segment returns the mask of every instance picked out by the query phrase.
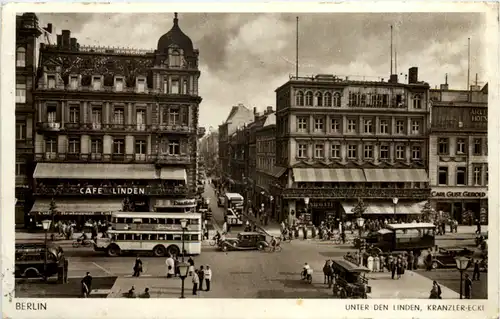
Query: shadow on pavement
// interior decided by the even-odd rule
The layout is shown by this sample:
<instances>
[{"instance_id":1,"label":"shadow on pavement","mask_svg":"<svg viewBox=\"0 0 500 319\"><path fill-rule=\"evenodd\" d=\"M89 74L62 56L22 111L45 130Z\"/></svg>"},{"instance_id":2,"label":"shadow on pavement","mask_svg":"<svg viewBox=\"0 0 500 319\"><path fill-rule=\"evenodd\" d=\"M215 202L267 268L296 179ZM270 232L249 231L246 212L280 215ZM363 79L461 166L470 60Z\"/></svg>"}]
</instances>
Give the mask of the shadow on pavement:
<instances>
[{"instance_id":1,"label":"shadow on pavement","mask_svg":"<svg viewBox=\"0 0 500 319\"><path fill-rule=\"evenodd\" d=\"M338 257L342 257L346 254L344 252L338 251L325 251L323 252L319 252L319 254L325 257L331 257L329 258Z\"/></svg>"},{"instance_id":2,"label":"shadow on pavement","mask_svg":"<svg viewBox=\"0 0 500 319\"><path fill-rule=\"evenodd\" d=\"M259 290L257 294L256 298L271 298L278 299L276 298L299 299L322 299L333 298L332 294L327 292L328 291L323 292L319 291L294 291L272 290Z\"/></svg>"},{"instance_id":3,"label":"shadow on pavement","mask_svg":"<svg viewBox=\"0 0 500 319\"><path fill-rule=\"evenodd\" d=\"M59 284L53 280L49 280L48 282L28 280L16 280L15 287L15 296L18 298L81 298L81 279L77 278L70 278L67 284ZM97 278L93 278L92 285L92 290L97 289L111 289L116 281L117 277L101 277ZM108 294L90 294L89 298L106 298Z\"/></svg>"},{"instance_id":4,"label":"shadow on pavement","mask_svg":"<svg viewBox=\"0 0 500 319\"><path fill-rule=\"evenodd\" d=\"M291 279L272 279L268 281L273 282L277 282L282 284L285 288L300 289L323 289L327 287L326 285L315 283L310 284L300 279L300 278L297 274L297 278Z\"/></svg>"}]
</instances>

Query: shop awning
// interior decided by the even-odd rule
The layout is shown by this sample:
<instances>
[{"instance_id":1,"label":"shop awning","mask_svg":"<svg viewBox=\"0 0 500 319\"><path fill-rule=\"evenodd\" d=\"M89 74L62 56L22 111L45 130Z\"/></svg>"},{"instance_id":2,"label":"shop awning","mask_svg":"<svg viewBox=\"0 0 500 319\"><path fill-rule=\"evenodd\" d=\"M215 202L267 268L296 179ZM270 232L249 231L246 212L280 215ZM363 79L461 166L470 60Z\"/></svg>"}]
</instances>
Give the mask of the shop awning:
<instances>
[{"instance_id":1,"label":"shop awning","mask_svg":"<svg viewBox=\"0 0 500 319\"><path fill-rule=\"evenodd\" d=\"M186 181L187 179L187 175L186 170L182 168L177 168L165 167L160 169L160 179L165 180L179 180Z\"/></svg>"},{"instance_id":2,"label":"shop awning","mask_svg":"<svg viewBox=\"0 0 500 319\"><path fill-rule=\"evenodd\" d=\"M122 201L119 199L76 199L72 200L66 199L55 200L56 207L56 211L62 215L86 215L109 214L113 212L117 212L122 210ZM36 214L49 215L50 204L51 200L47 199L37 199L35 202L29 214Z\"/></svg>"},{"instance_id":3,"label":"shop awning","mask_svg":"<svg viewBox=\"0 0 500 319\"><path fill-rule=\"evenodd\" d=\"M367 182L428 182L429 180L427 173L424 169L364 169L365 176Z\"/></svg>"},{"instance_id":4,"label":"shop awning","mask_svg":"<svg viewBox=\"0 0 500 319\"><path fill-rule=\"evenodd\" d=\"M153 164L111 164L91 163L87 164L73 163L38 163L33 174L35 179L117 179L140 179L142 180L157 179L156 169Z\"/></svg>"},{"instance_id":5,"label":"shop awning","mask_svg":"<svg viewBox=\"0 0 500 319\"><path fill-rule=\"evenodd\" d=\"M337 169L315 168L293 168L294 182L365 182L366 180L362 169Z\"/></svg>"},{"instance_id":6,"label":"shop awning","mask_svg":"<svg viewBox=\"0 0 500 319\"><path fill-rule=\"evenodd\" d=\"M272 172L271 175L276 178L279 178L286 172L287 168L279 167L274 167Z\"/></svg>"},{"instance_id":7,"label":"shop awning","mask_svg":"<svg viewBox=\"0 0 500 319\"><path fill-rule=\"evenodd\" d=\"M394 214L394 204L388 201L386 202L364 202L367 208L364 214L369 215ZM396 215L410 215L421 214L422 209L425 204L425 200L424 202L399 202L396 206ZM342 202L342 205L347 215L348 214L353 214L352 209L356 206L357 202L347 202L349 203Z\"/></svg>"},{"instance_id":8,"label":"shop awning","mask_svg":"<svg viewBox=\"0 0 500 319\"><path fill-rule=\"evenodd\" d=\"M154 207L165 208L169 207L182 208L191 208L196 207L197 203L196 200L192 199L182 199L178 200L162 199L156 199Z\"/></svg>"}]
</instances>

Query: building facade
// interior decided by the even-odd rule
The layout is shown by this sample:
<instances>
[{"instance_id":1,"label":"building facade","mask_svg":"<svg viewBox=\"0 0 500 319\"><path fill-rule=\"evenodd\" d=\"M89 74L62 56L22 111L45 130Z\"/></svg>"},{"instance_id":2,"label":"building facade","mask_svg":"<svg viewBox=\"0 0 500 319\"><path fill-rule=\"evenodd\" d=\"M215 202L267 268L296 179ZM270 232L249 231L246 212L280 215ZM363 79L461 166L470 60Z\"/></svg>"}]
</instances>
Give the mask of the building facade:
<instances>
[{"instance_id":1,"label":"building facade","mask_svg":"<svg viewBox=\"0 0 500 319\"><path fill-rule=\"evenodd\" d=\"M329 215L340 219L351 214L357 198L363 198L368 206L366 213L368 217L385 216L403 217L419 214L423 201L427 200L430 193L428 175L426 171L428 163L428 117L429 85L418 80L418 68L409 69L408 83L399 83L396 75L392 75L387 82L354 81L329 75L320 75L310 78L292 78L276 90L277 111L276 116L276 166L287 168L287 180L272 186L271 193L280 197L284 211L293 219L298 212L309 210L313 223L318 224Z\"/></svg>"},{"instance_id":2,"label":"building facade","mask_svg":"<svg viewBox=\"0 0 500 319\"><path fill-rule=\"evenodd\" d=\"M431 108L431 120L429 166L429 173L431 190L431 206L440 214L446 214L455 219L460 223L471 224L478 220L485 224L488 216L488 153L487 124L488 116L488 88L486 84L483 88L472 86L470 90L449 90L447 83L438 90L430 90Z\"/></svg>"},{"instance_id":3,"label":"building facade","mask_svg":"<svg viewBox=\"0 0 500 319\"><path fill-rule=\"evenodd\" d=\"M36 70L36 60L37 42L43 31L39 26L38 19L34 13L26 13L16 17L16 106L15 110L16 124L16 150L15 179L15 195L17 199L15 209L15 219L16 227L23 227L28 219L26 217L33 203L32 192L32 176L34 168L33 160L34 146L34 106L32 94Z\"/></svg>"},{"instance_id":4,"label":"building facade","mask_svg":"<svg viewBox=\"0 0 500 319\"><path fill-rule=\"evenodd\" d=\"M202 138L200 147L202 155L204 160L207 173L212 174L216 176L220 176L220 170L218 169L219 161L218 156L219 158L218 141L218 131L211 131Z\"/></svg>"},{"instance_id":5,"label":"building facade","mask_svg":"<svg viewBox=\"0 0 500 319\"><path fill-rule=\"evenodd\" d=\"M57 37L57 45L41 45L35 97L36 121L35 152L36 168L34 172L36 201L31 211L35 213L46 212L50 201L54 200L60 214L93 215L124 209L122 203L126 200L130 204L126 209L138 211L182 211L193 206L197 185L198 110L202 98L198 95L198 81L200 74L198 66L199 51L193 48L192 40L181 31L176 13L172 28L159 39L156 50L147 51L80 46L75 38L71 38L70 31L64 30Z\"/></svg>"}]
</instances>

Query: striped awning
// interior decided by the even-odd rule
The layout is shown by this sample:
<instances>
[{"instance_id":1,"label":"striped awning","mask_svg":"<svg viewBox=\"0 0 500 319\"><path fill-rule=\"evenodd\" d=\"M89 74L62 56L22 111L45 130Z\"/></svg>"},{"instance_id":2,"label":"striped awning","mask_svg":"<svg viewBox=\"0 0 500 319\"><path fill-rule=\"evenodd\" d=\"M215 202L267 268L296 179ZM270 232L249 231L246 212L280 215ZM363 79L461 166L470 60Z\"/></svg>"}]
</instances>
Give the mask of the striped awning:
<instances>
[{"instance_id":1,"label":"striped awning","mask_svg":"<svg viewBox=\"0 0 500 319\"><path fill-rule=\"evenodd\" d=\"M187 179L187 174L185 169L183 168L173 168L165 167L160 169L160 179L165 180L179 180L186 181Z\"/></svg>"},{"instance_id":2,"label":"striped awning","mask_svg":"<svg viewBox=\"0 0 500 319\"><path fill-rule=\"evenodd\" d=\"M362 169L338 169L316 168L293 168L294 182L365 182L366 180Z\"/></svg>"},{"instance_id":3,"label":"striped awning","mask_svg":"<svg viewBox=\"0 0 500 319\"><path fill-rule=\"evenodd\" d=\"M86 164L80 163L38 163L35 169L33 178L38 179L120 179L138 179L142 180L157 179L156 169L153 164L112 164L90 163Z\"/></svg>"},{"instance_id":4,"label":"striped awning","mask_svg":"<svg viewBox=\"0 0 500 319\"><path fill-rule=\"evenodd\" d=\"M106 214L110 214L113 212L117 212L122 210L122 203L121 199L111 199L77 199L71 200L67 199L55 200L56 212L57 212L63 215L83 215ZM51 200L47 199L37 199L35 202L30 212L32 214L39 214L46 215L50 214L50 204Z\"/></svg>"},{"instance_id":5,"label":"striped awning","mask_svg":"<svg viewBox=\"0 0 500 319\"><path fill-rule=\"evenodd\" d=\"M365 202L367 208L364 214L369 215L394 214L394 204L391 202ZM396 215L412 215L421 214L422 207L425 205L425 201L421 202L399 202L396 206ZM348 203L341 202L346 214L353 214L352 209L356 206L356 202L346 202Z\"/></svg>"},{"instance_id":6,"label":"striped awning","mask_svg":"<svg viewBox=\"0 0 500 319\"><path fill-rule=\"evenodd\" d=\"M282 176L284 174L287 169L288 168L278 167L274 167L271 175L276 178L278 178Z\"/></svg>"},{"instance_id":7,"label":"striped awning","mask_svg":"<svg viewBox=\"0 0 500 319\"><path fill-rule=\"evenodd\" d=\"M424 169L392 169L364 169L365 176L367 182L429 182L429 179L427 173Z\"/></svg>"}]
</instances>

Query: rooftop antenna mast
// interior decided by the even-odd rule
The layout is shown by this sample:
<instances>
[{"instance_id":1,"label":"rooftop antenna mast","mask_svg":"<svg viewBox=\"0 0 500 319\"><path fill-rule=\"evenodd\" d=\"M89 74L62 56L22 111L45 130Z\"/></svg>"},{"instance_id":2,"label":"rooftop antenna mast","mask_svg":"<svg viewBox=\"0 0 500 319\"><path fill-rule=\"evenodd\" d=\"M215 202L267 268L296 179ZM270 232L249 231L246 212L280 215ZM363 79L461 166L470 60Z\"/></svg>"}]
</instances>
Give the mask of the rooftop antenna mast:
<instances>
[{"instance_id":1,"label":"rooftop antenna mast","mask_svg":"<svg viewBox=\"0 0 500 319\"><path fill-rule=\"evenodd\" d=\"M299 66L299 29L299 18L297 15L296 20L296 78L298 78L298 76L299 70L298 72Z\"/></svg>"},{"instance_id":2,"label":"rooftop antenna mast","mask_svg":"<svg viewBox=\"0 0 500 319\"><path fill-rule=\"evenodd\" d=\"M393 27L391 24L390 29L390 75L394 74L393 73Z\"/></svg>"},{"instance_id":3,"label":"rooftop antenna mast","mask_svg":"<svg viewBox=\"0 0 500 319\"><path fill-rule=\"evenodd\" d=\"M467 90L469 89L470 81L470 36L468 39L468 63L467 80L467 84L466 88Z\"/></svg>"}]
</instances>

